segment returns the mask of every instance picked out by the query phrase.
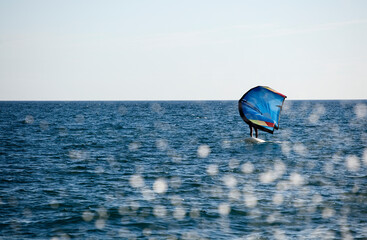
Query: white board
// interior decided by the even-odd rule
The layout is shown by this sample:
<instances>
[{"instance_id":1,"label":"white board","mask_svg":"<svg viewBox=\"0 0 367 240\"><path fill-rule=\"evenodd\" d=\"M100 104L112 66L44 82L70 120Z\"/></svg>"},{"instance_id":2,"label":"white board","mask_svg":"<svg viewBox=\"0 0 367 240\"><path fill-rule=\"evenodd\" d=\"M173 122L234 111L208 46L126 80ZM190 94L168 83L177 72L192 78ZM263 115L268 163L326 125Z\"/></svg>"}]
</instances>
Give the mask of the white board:
<instances>
[{"instance_id":1,"label":"white board","mask_svg":"<svg viewBox=\"0 0 367 240\"><path fill-rule=\"evenodd\" d=\"M263 143L266 141L258 138L250 137L251 138L246 138L245 141L255 143Z\"/></svg>"}]
</instances>

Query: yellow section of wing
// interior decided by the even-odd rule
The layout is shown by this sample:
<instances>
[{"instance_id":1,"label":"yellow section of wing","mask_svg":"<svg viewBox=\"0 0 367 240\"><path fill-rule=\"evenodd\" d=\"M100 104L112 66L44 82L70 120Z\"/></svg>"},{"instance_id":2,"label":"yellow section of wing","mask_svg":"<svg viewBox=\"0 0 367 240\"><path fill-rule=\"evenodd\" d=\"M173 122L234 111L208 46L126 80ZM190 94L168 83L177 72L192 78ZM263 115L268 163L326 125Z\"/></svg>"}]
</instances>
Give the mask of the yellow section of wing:
<instances>
[{"instance_id":1,"label":"yellow section of wing","mask_svg":"<svg viewBox=\"0 0 367 240\"><path fill-rule=\"evenodd\" d=\"M268 124L267 126L266 122L258 120L252 120L250 119L251 122L257 124L257 125L266 126L267 128Z\"/></svg>"}]
</instances>

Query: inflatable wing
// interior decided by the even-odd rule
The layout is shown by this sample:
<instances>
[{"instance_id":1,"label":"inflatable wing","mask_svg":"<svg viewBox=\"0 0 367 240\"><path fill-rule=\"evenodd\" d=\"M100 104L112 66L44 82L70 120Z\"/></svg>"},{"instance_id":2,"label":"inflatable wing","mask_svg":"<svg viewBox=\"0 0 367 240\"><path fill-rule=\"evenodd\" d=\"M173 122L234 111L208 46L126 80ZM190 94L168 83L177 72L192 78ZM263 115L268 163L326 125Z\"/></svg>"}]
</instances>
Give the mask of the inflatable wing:
<instances>
[{"instance_id":1,"label":"inflatable wing","mask_svg":"<svg viewBox=\"0 0 367 240\"><path fill-rule=\"evenodd\" d=\"M274 130L279 128L279 123L280 113L286 96L268 87L262 86L258 86L251 89L243 95L238 104L239 110L240 115L245 122L251 126L255 127L263 131L273 134Z\"/></svg>"}]
</instances>

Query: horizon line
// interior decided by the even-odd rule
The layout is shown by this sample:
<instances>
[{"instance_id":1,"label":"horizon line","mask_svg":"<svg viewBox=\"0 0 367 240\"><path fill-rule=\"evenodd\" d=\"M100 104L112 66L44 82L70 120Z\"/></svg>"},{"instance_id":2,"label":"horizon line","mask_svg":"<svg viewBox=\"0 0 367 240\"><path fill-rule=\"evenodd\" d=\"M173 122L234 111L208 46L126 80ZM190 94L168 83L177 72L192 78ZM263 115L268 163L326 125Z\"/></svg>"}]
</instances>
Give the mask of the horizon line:
<instances>
[{"instance_id":1,"label":"horizon line","mask_svg":"<svg viewBox=\"0 0 367 240\"><path fill-rule=\"evenodd\" d=\"M50 100L40 99L35 99L23 100L19 99L13 100L0 99L0 102L144 102L142 101L151 102L185 102L193 101L191 102L218 101L238 101L238 99L199 99L201 100L193 99L184 99L186 100L178 99L129 99L131 100L123 99L116 100L108 99L103 99L93 100L87 99L59 100L61 99L56 100L48 99ZM341 99L331 99L333 98L327 99L290 99L286 98L285 100L290 101L367 101L367 97L366 99L361 98Z\"/></svg>"}]
</instances>

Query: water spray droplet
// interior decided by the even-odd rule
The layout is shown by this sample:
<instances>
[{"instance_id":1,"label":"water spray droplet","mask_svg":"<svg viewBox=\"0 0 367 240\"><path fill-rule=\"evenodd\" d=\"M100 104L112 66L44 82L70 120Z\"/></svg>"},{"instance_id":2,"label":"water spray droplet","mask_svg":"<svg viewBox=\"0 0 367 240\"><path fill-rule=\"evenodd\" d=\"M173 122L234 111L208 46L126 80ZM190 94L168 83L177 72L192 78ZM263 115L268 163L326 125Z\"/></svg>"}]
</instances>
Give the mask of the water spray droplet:
<instances>
[{"instance_id":1,"label":"water spray droplet","mask_svg":"<svg viewBox=\"0 0 367 240\"><path fill-rule=\"evenodd\" d=\"M227 203L221 203L218 207L218 211L221 216L226 216L230 213L231 209L230 205Z\"/></svg>"},{"instance_id":2,"label":"water spray droplet","mask_svg":"<svg viewBox=\"0 0 367 240\"><path fill-rule=\"evenodd\" d=\"M360 167L360 162L357 156L354 155L350 155L346 157L346 165L348 169L348 170L353 171L358 171Z\"/></svg>"},{"instance_id":3,"label":"water spray droplet","mask_svg":"<svg viewBox=\"0 0 367 240\"><path fill-rule=\"evenodd\" d=\"M200 158L204 158L208 157L209 153L210 155L211 150L209 146L205 144L201 145L200 145L197 151L197 153Z\"/></svg>"},{"instance_id":4,"label":"water spray droplet","mask_svg":"<svg viewBox=\"0 0 367 240\"><path fill-rule=\"evenodd\" d=\"M217 174L218 174L218 165L214 164L210 164L210 166L209 164L206 171L209 175L213 176Z\"/></svg>"},{"instance_id":5,"label":"water spray droplet","mask_svg":"<svg viewBox=\"0 0 367 240\"><path fill-rule=\"evenodd\" d=\"M145 183L144 185L144 180L142 176L140 175L132 175L129 180L130 185L135 188L139 188L144 187Z\"/></svg>"},{"instance_id":6,"label":"water spray droplet","mask_svg":"<svg viewBox=\"0 0 367 240\"><path fill-rule=\"evenodd\" d=\"M167 190L167 184L165 179L161 178L158 179L154 182L153 187L154 192L161 194L165 193Z\"/></svg>"},{"instance_id":7,"label":"water spray droplet","mask_svg":"<svg viewBox=\"0 0 367 240\"><path fill-rule=\"evenodd\" d=\"M254 166L251 162L247 162L243 164L242 163L241 170L242 172L246 174L249 174L253 172L254 170Z\"/></svg>"}]
</instances>

